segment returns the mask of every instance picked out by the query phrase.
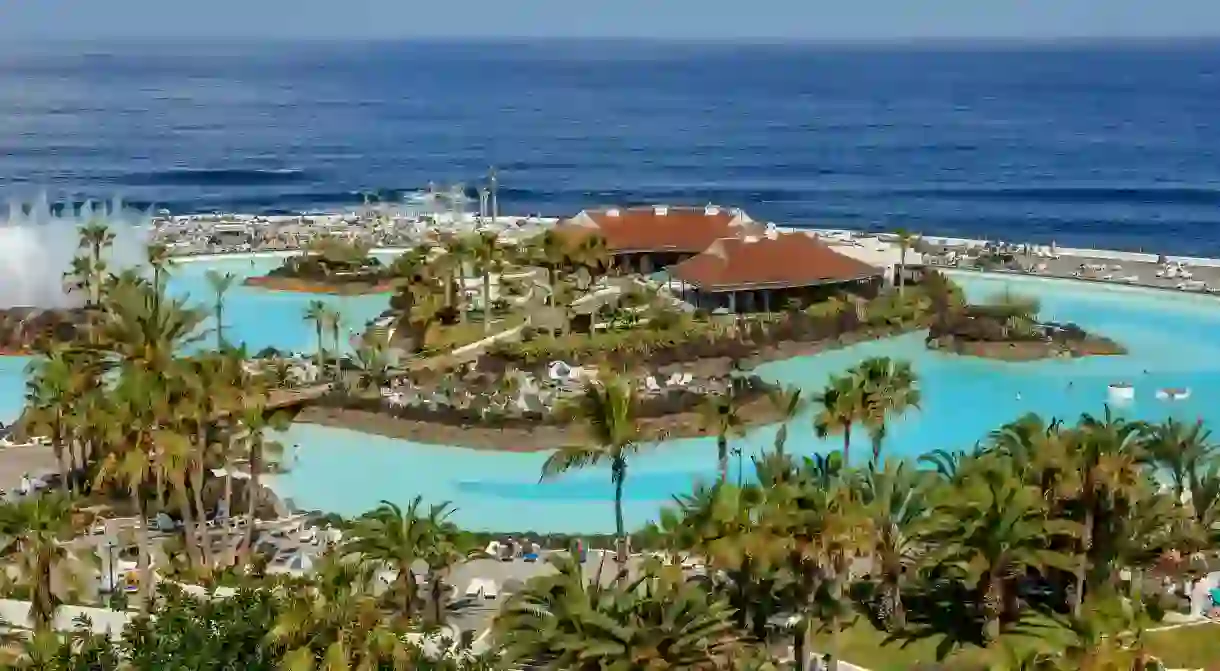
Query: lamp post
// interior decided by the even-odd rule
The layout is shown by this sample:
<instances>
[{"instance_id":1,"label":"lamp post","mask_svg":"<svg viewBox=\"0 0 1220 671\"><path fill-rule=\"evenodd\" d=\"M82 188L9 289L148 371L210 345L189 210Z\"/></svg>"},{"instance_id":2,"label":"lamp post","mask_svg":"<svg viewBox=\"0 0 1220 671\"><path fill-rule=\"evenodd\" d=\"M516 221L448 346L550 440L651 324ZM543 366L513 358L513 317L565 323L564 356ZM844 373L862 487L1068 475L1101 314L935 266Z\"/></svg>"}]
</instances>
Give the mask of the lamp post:
<instances>
[{"instance_id":1,"label":"lamp post","mask_svg":"<svg viewBox=\"0 0 1220 671\"><path fill-rule=\"evenodd\" d=\"M493 226L498 223L498 181L496 168L492 165L489 170L489 181L491 204L491 213Z\"/></svg>"}]
</instances>

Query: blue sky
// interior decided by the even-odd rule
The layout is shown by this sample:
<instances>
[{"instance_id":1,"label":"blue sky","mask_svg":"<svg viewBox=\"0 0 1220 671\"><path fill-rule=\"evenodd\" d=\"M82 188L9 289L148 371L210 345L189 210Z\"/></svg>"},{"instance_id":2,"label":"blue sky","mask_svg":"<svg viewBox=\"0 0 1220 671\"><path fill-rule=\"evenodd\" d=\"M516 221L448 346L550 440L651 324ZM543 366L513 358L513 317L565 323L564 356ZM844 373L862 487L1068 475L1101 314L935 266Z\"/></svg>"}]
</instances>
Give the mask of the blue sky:
<instances>
[{"instance_id":1,"label":"blue sky","mask_svg":"<svg viewBox=\"0 0 1220 671\"><path fill-rule=\"evenodd\" d=\"M0 0L0 37L54 37L79 38L129 36L174 37L242 37L266 35L334 38L576 36L706 39L761 38L827 40L879 40L933 38L1022 38L1220 35L1220 0L582 0L27 0Z\"/></svg>"}]
</instances>

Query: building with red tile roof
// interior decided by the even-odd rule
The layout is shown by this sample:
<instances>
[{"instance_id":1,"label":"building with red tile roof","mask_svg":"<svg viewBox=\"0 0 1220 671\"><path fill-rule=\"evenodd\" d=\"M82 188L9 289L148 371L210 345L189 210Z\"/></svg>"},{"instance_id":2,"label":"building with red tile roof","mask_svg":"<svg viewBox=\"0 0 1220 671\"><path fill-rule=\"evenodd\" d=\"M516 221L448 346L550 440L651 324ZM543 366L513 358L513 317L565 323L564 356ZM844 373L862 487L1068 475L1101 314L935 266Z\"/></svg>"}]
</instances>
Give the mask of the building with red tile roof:
<instances>
[{"instance_id":1,"label":"building with red tile roof","mask_svg":"<svg viewBox=\"0 0 1220 671\"><path fill-rule=\"evenodd\" d=\"M594 233L603 238L616 263L647 274L699 254L717 240L752 233L761 233L762 229L742 210L711 205L703 207L679 207L664 205L625 208L615 207L584 211L560 223L557 230L573 234Z\"/></svg>"},{"instance_id":2,"label":"building with red tile roof","mask_svg":"<svg viewBox=\"0 0 1220 671\"><path fill-rule=\"evenodd\" d=\"M704 307L726 307L736 312L739 308L769 311L773 306L777 308L793 299L804 305L844 290L871 296L880 288L884 270L837 252L822 242L804 233L781 233L770 226L763 234L718 239L701 253L668 268L668 274L694 293L693 302Z\"/></svg>"}]
</instances>

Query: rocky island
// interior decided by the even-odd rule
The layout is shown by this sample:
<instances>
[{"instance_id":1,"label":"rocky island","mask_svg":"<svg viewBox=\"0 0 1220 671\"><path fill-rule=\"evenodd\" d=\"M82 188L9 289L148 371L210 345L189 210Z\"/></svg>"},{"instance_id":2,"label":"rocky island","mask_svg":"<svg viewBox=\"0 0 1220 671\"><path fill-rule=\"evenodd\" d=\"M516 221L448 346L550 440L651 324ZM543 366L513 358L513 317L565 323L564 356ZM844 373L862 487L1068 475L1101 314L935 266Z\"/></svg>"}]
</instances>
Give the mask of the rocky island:
<instances>
[{"instance_id":1,"label":"rocky island","mask_svg":"<svg viewBox=\"0 0 1220 671\"><path fill-rule=\"evenodd\" d=\"M76 340L88 319L88 311L83 308L61 308L12 307L0 309L0 355L29 355L41 340L48 339L57 342L70 342Z\"/></svg>"},{"instance_id":2,"label":"rocky island","mask_svg":"<svg viewBox=\"0 0 1220 671\"><path fill-rule=\"evenodd\" d=\"M1121 344L1103 336L1088 332L1074 323L1063 324L1039 321L1037 315L1039 306L1036 300L1005 293L984 304L963 304L941 312L930 328L926 342L928 348L950 353L1009 361L1028 361L1055 358L1074 358L1088 356L1124 355L1128 352Z\"/></svg>"},{"instance_id":3,"label":"rocky island","mask_svg":"<svg viewBox=\"0 0 1220 671\"><path fill-rule=\"evenodd\" d=\"M390 271L378 258L370 255L371 248L366 243L346 241L332 236L315 240L302 255L287 257L281 266L262 276L253 276L246 279L244 284L269 290L346 295L357 295L389 292L395 287Z\"/></svg>"}]
</instances>

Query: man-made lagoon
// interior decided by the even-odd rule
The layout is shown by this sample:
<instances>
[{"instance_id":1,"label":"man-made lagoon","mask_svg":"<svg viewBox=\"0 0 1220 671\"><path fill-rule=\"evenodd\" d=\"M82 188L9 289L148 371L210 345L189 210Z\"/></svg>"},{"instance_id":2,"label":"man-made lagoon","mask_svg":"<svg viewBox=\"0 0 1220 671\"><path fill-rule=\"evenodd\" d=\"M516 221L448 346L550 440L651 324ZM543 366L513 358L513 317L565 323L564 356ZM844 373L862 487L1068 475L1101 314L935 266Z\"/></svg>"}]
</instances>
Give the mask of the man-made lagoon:
<instances>
[{"instance_id":1,"label":"man-made lagoon","mask_svg":"<svg viewBox=\"0 0 1220 671\"><path fill-rule=\"evenodd\" d=\"M867 356L885 355L912 361L923 392L923 409L894 422L885 448L889 455L912 457L938 448L966 449L992 429L1028 411L1072 419L1082 412L1101 413L1112 382L1133 383L1137 399L1118 411L1148 420L1168 416L1220 424L1220 306L1213 297L1049 279L955 274L972 299L1009 289L1041 300L1043 319L1074 322L1119 340L1131 350L1129 356L1009 363L947 355L926 350L920 333L760 366L761 376L816 391L829 377ZM312 425L294 425L282 438L290 458L292 471L277 478L276 489L300 506L354 515L386 499L404 502L419 494L429 501L451 500L458 509L454 519L465 526L485 530L612 531L611 488L607 469L573 472L553 482L539 483L538 472L546 454L499 453L421 444ZM268 346L300 351L315 348L313 326L301 317L309 301L321 299L344 314L345 330L358 330L387 306L388 294L345 298L263 291L235 285L226 302L227 336L256 350ZM715 477L715 439L678 439L652 448L631 460L625 494L625 514L629 528L653 518L672 495L689 491L692 481ZM232 259L178 265L170 285L172 293L205 302L212 299L203 273L210 268L243 276L267 272L277 259ZM11 421L20 413L25 359L0 357L0 421ZM841 446L841 438L818 441L813 435L809 416L795 421L786 449L795 454L809 454ZM763 427L742 442L748 456L772 444L775 428ZM1168 387L1191 388L1190 398L1178 401L1157 400L1156 390ZM860 435L854 455L868 454L866 437Z\"/></svg>"}]
</instances>

